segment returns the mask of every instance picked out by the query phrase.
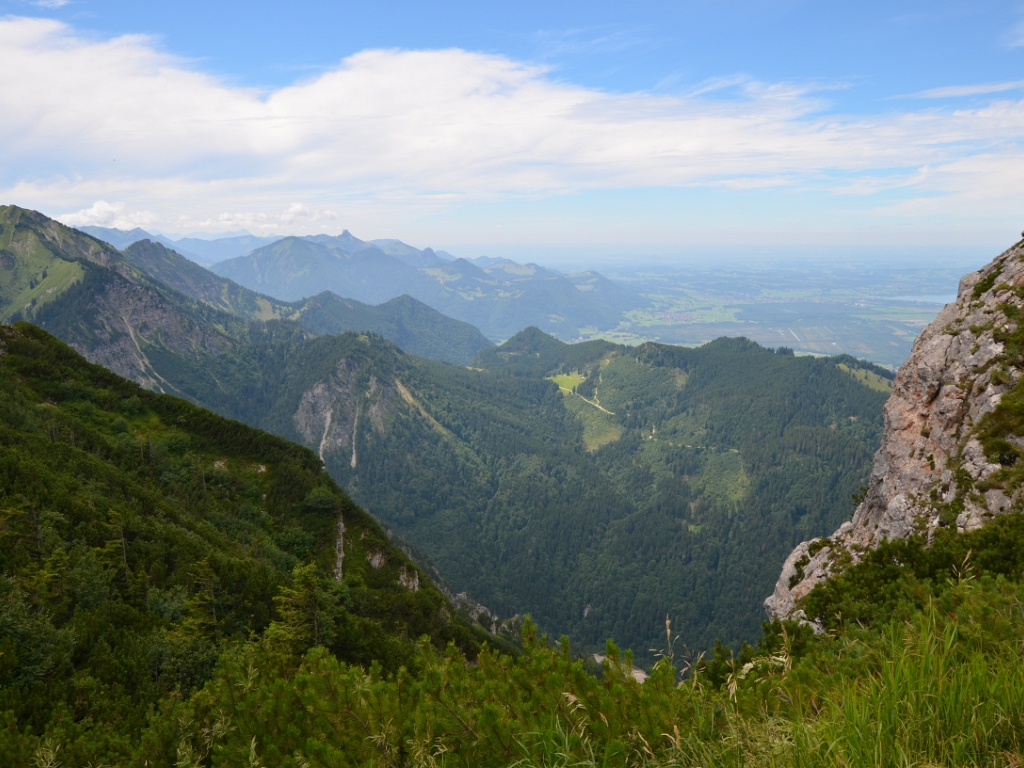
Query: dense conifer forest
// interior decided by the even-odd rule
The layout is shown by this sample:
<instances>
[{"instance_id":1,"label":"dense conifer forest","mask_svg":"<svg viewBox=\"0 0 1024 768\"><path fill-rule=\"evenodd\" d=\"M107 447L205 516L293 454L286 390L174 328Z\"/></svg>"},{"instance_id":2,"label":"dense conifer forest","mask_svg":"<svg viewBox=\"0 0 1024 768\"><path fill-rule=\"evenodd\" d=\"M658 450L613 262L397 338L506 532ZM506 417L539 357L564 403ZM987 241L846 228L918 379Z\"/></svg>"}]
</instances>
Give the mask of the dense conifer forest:
<instances>
[{"instance_id":1,"label":"dense conifer forest","mask_svg":"<svg viewBox=\"0 0 1024 768\"><path fill-rule=\"evenodd\" d=\"M734 647L758 637L763 600L774 584L780 564L797 542L830 532L851 515L854 495L866 480L881 433L881 407L887 394L864 385L850 371L872 368L856 361L795 357L785 349L774 352L742 339L721 339L696 350L652 344L629 348L601 342L567 345L531 328L474 361L487 375L446 366L409 364L398 375L447 435L416 418L394 419L383 435L367 428L355 468L345 452L326 456L332 474L378 517L429 555L457 589L470 589L476 598L505 615L529 611L545 630L564 632L595 651L613 635L648 663L668 612L691 648L710 647L718 639ZM296 366L296 390L307 390L321 377L310 364ZM366 350L317 354L322 360L381 354ZM339 338L317 342L320 347L358 346ZM290 435L283 420L267 427ZM381 378L389 368L365 366Z\"/></svg>"}]
</instances>

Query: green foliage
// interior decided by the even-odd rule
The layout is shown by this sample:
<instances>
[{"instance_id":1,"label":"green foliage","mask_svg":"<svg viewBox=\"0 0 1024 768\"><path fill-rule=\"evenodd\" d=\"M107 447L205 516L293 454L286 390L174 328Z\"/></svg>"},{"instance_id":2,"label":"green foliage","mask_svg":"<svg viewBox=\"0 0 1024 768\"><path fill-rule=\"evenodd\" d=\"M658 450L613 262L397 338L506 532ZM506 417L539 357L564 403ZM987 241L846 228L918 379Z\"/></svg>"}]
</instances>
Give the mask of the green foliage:
<instances>
[{"instance_id":1,"label":"green foliage","mask_svg":"<svg viewBox=\"0 0 1024 768\"><path fill-rule=\"evenodd\" d=\"M819 637L796 625L771 625L758 649L747 647L738 657L720 644L711 659L679 660L666 656L642 684L631 675L630 658L609 641L600 676L588 673L588 663L572 655L567 639L553 647L526 622L522 655L513 659L485 648L472 665L453 647L442 653L423 643L416 673L383 674L379 667L361 668L339 662L322 648L311 650L301 661L282 664L268 640L249 644L223 660L213 679L187 702L169 701L151 721L135 759L167 765L188 756L201 765L356 766L665 766L806 766L1019 765L1024 747L1024 669L1018 659L1019 638L1024 629L1019 583L963 583L954 589L958 610L954 616L930 602L906 620Z\"/></svg>"},{"instance_id":2,"label":"green foliage","mask_svg":"<svg viewBox=\"0 0 1024 768\"><path fill-rule=\"evenodd\" d=\"M342 583L325 577L314 563L298 565L293 569L291 586L284 586L274 598L275 610L278 618L272 622L267 632L267 641L301 655L310 648L316 646L331 646L335 638L338 619L342 604L348 600Z\"/></svg>"},{"instance_id":3,"label":"green foliage","mask_svg":"<svg viewBox=\"0 0 1024 768\"><path fill-rule=\"evenodd\" d=\"M973 296L976 300L992 289L1001 273L1002 273L1002 267L998 266L978 281L973 290Z\"/></svg>"},{"instance_id":4,"label":"green foliage","mask_svg":"<svg viewBox=\"0 0 1024 768\"><path fill-rule=\"evenodd\" d=\"M617 348L614 344L604 341L591 341L570 345L552 337L534 326L530 326L514 335L499 347L482 351L472 365L508 375L540 378L553 372L566 373L580 370L599 361L604 355Z\"/></svg>"},{"instance_id":5,"label":"green foliage","mask_svg":"<svg viewBox=\"0 0 1024 768\"><path fill-rule=\"evenodd\" d=\"M588 402L566 394L561 404L575 415L579 438L554 409L509 403L499 408L537 415L493 444L505 447L521 439L519 429L536 436L562 432L563 438L532 445L530 459L496 462L478 435L499 430L503 418L495 415L496 398L490 397L488 416L466 442L490 472L491 483L466 490L489 501L458 500L481 512L462 515L448 503L434 503L426 521L404 517L424 490L395 465L397 438L373 462L407 481L393 484L387 496L361 482L362 472L347 470L346 485L374 511L432 557L457 589L469 588L484 603L505 613L530 611L544 627L566 633L591 650L613 635L650 663L666 612L672 615L690 647L710 647L718 637L734 648L757 637L763 596L771 591L781 561L798 541L829 533L850 516L850 496L865 482L881 430L881 406L886 396L858 382L831 360L778 355L744 340L720 340L695 350L651 344L629 349L600 342L568 346L531 328L496 349L481 354L475 363L497 374L494 384L510 378L524 382L576 372L586 377ZM457 417L467 421L479 406L449 378L445 383L446 398L461 397ZM456 485L456 471L433 466L434 477L448 477L445 488ZM434 390L419 380L423 402L433 403ZM412 441L398 455L420 456ZM577 478L587 478L572 494L562 494ZM434 414L443 425L451 424L449 412ZM604 446L588 453L599 434Z\"/></svg>"},{"instance_id":6,"label":"green foliage","mask_svg":"<svg viewBox=\"0 0 1024 768\"><path fill-rule=\"evenodd\" d=\"M0 327L0 764L17 765L54 739L63 764L125 763L152 707L203 687L223 653L268 630L268 642L291 659L320 644L351 663L377 663L389 671L414 665L418 647L412 638L429 634L440 647L452 640L474 656L485 633L462 622L424 576L415 592L399 583L398 572L416 567L388 541L385 533L330 480L311 451L170 397L154 394L89 363L44 332L26 324ZM346 527L344 581L334 578L339 519ZM386 557L390 567L374 570L366 561L370 551Z\"/></svg>"},{"instance_id":7,"label":"green foliage","mask_svg":"<svg viewBox=\"0 0 1024 768\"><path fill-rule=\"evenodd\" d=\"M815 587L805 600L803 607L807 615L825 627L834 628L850 623L877 626L893 619L908 617L932 600L938 600L942 606L960 580L981 577L1004 577L1019 582L1024 574L1024 515L1015 514L998 517L980 529L961 534L951 527L937 529L929 546L919 537L903 540L890 540L865 553L861 561Z\"/></svg>"},{"instance_id":8,"label":"green foliage","mask_svg":"<svg viewBox=\"0 0 1024 768\"><path fill-rule=\"evenodd\" d=\"M666 611L676 618L690 646L708 647L719 637L734 648L758 635L762 599L776 579L778 564L798 541L828 533L849 516L849 496L865 481L880 432L883 394L863 386L830 361L777 355L744 340L723 340L694 351L649 344L632 350L603 343L571 345L528 331L488 357L498 369L483 372L419 360L370 335L347 334L309 340L251 334L247 345L238 347L239 371L259 371L236 399L206 389L210 402L224 412L320 449L326 425L299 427L297 417L310 394L331 386L332 424L346 436L340 448L324 443L324 462L332 476L401 536L430 557L457 593L465 590L503 617L529 612L543 625L596 650L612 634L649 662ZM545 375L583 370L594 387L592 399L563 395ZM239 382L224 355L209 364L219 382Z\"/></svg>"}]
</instances>

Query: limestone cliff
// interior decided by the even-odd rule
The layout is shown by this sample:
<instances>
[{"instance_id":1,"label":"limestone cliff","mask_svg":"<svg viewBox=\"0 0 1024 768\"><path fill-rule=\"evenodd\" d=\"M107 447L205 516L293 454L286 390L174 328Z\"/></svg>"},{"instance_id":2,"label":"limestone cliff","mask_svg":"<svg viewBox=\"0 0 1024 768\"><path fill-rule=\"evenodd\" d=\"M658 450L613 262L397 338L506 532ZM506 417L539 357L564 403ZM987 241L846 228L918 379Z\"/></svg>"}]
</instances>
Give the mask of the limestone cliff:
<instances>
[{"instance_id":1,"label":"limestone cliff","mask_svg":"<svg viewBox=\"0 0 1024 768\"><path fill-rule=\"evenodd\" d=\"M1024 356L1024 240L980 270L961 279L957 296L919 336L908 359L900 369L885 407L883 441L875 457L867 492L852 517L830 537L799 544L787 558L773 594L764 602L769 618L801 617L799 601L844 563L857 561L863 552L887 539L926 535L943 525L955 525L960 531L980 527L991 516L1021 509L1024 463L1017 460L1024 455Z\"/></svg>"}]
</instances>

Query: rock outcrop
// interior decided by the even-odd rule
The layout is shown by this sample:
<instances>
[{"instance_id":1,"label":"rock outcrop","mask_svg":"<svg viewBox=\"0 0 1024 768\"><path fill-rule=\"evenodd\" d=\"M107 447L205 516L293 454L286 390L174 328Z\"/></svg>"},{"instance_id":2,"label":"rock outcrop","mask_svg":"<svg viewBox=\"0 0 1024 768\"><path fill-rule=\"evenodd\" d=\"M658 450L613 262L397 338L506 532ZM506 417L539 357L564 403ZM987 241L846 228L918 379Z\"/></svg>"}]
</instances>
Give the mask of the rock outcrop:
<instances>
[{"instance_id":1,"label":"rock outcrop","mask_svg":"<svg viewBox=\"0 0 1024 768\"><path fill-rule=\"evenodd\" d=\"M957 296L919 336L907 361L899 370L892 393L884 408L884 431L865 496L852 517L830 537L802 543L787 558L773 594L764 602L769 618L803 618L798 605L817 583L886 539L905 538L915 534L928 535L941 525L953 525L962 531L978 527L993 516L1021 508L1022 491L1013 471L1018 458L1024 455L1024 434L1014 429L1014 416L1003 403L1004 395L1016 387L1024 370L1024 244L1022 240L980 271L966 275L960 283Z\"/></svg>"}]
</instances>

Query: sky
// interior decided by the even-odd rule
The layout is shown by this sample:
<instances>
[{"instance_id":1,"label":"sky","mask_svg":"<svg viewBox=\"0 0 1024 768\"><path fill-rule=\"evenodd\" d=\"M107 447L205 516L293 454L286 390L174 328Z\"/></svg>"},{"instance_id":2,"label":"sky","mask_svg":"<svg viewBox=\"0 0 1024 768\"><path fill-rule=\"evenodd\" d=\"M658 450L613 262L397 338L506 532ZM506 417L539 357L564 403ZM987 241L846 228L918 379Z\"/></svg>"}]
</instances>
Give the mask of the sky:
<instances>
[{"instance_id":1,"label":"sky","mask_svg":"<svg viewBox=\"0 0 1024 768\"><path fill-rule=\"evenodd\" d=\"M706 2L311 2L121 2L101 0L0 0L0 202L34 208L74 226L91 224L178 234L246 230L259 234L352 233L364 239L390 237L471 257L484 254L563 264L704 260L989 259L1019 238L1024 220L1024 2Z\"/></svg>"}]
</instances>

